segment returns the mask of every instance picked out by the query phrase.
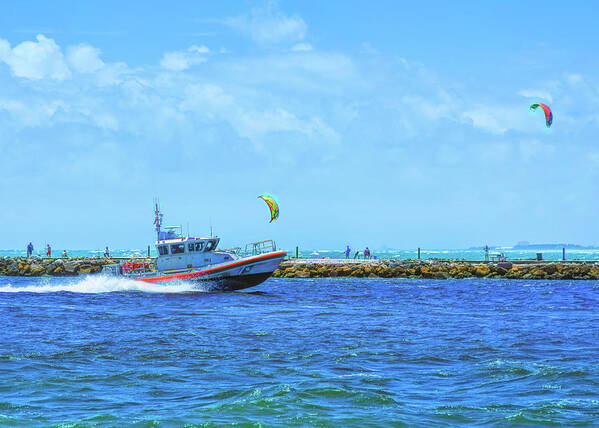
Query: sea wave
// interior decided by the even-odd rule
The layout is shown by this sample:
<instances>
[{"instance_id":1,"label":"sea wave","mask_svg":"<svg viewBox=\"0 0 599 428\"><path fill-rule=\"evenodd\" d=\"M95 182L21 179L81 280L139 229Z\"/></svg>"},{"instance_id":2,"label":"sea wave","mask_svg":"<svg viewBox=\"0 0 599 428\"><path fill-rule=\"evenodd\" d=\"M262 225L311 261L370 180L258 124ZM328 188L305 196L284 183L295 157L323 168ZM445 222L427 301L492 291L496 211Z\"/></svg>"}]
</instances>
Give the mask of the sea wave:
<instances>
[{"instance_id":1,"label":"sea wave","mask_svg":"<svg viewBox=\"0 0 599 428\"><path fill-rule=\"evenodd\" d=\"M197 292L208 291L208 288L204 288L197 283L178 281L176 285L171 285L153 284L120 277L114 277L102 275L92 275L74 280L65 280L59 283L48 282L37 285L16 285L10 284L0 287L0 293L50 293L65 292L93 294L134 291L152 293L174 293Z\"/></svg>"}]
</instances>

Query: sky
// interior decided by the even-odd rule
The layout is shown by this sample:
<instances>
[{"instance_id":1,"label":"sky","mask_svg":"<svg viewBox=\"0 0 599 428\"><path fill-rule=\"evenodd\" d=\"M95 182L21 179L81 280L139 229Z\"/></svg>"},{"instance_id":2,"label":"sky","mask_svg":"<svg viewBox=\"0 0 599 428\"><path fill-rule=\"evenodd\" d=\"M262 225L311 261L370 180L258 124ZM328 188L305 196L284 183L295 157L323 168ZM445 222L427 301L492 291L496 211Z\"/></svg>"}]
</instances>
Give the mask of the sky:
<instances>
[{"instance_id":1,"label":"sky","mask_svg":"<svg viewBox=\"0 0 599 428\"><path fill-rule=\"evenodd\" d=\"M39 248L49 242L56 248L143 248L154 241L152 199L159 197L167 224L181 225L193 235L207 235L211 226L225 248L263 239L275 239L282 248L343 249L347 243L355 248L460 248L485 245L512 245L518 241L599 244L596 214L599 208L599 32L595 30L599 6L592 2L445 1L257 1L219 2L197 1L58 1L6 0L0 6L0 162L2 203L0 248L23 248L30 240ZM281 218L270 224L267 207L257 196L266 193L277 196ZM541 113L529 113L532 102L546 102L554 112L553 126L547 130Z\"/></svg>"}]
</instances>

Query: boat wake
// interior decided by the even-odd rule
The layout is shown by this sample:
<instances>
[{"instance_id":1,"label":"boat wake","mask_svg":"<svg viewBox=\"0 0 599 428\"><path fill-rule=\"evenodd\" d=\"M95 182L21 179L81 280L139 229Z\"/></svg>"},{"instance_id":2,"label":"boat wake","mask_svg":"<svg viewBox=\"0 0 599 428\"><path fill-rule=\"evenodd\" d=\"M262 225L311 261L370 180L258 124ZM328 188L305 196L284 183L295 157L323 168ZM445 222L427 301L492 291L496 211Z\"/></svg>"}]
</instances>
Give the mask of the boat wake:
<instances>
[{"instance_id":1,"label":"boat wake","mask_svg":"<svg viewBox=\"0 0 599 428\"><path fill-rule=\"evenodd\" d=\"M204 292L209 291L208 287L204 289L201 285L190 282L178 281L176 285L166 285L152 284L120 277L116 277L100 275L87 276L89 277L70 279L60 279L64 282L59 283L49 280L38 284L26 285L10 285L0 286L0 293L17 293L21 292L32 293L50 293L63 292L95 294L117 292L136 291L150 293L171 293Z\"/></svg>"}]
</instances>

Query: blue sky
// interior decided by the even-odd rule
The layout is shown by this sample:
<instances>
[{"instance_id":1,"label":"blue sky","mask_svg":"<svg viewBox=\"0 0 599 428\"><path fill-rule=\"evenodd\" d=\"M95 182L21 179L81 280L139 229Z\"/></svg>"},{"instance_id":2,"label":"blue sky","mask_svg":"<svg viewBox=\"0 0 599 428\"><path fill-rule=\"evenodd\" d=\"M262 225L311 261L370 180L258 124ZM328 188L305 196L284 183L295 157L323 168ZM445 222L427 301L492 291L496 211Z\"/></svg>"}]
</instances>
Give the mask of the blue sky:
<instances>
[{"instance_id":1,"label":"blue sky","mask_svg":"<svg viewBox=\"0 0 599 428\"><path fill-rule=\"evenodd\" d=\"M271 237L287 248L341 248L347 243L355 247L440 248L490 244L509 245L517 241L599 243L595 217L599 207L599 72L599 36L595 21L599 7L590 2L417 2L197 2L55 2L19 1L4 1L0 7L0 142L3 206L0 215L4 228L0 248L22 247L31 240L40 247L48 241L58 248L144 247L152 241L152 198L159 195L168 223L187 225L198 234L206 234L211 223L226 247ZM281 215L277 223L268 224L266 208L257 195L270 192L279 198ZM527 113L531 102L547 102L555 112L554 126L548 131L541 116Z\"/></svg>"}]
</instances>

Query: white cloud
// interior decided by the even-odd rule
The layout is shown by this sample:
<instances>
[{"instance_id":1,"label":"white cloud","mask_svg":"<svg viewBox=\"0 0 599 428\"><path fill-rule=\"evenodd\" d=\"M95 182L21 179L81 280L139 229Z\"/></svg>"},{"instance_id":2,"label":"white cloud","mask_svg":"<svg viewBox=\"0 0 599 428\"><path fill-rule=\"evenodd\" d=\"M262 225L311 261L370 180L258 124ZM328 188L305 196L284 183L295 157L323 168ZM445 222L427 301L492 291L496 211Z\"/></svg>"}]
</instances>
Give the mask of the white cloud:
<instances>
[{"instance_id":1,"label":"white cloud","mask_svg":"<svg viewBox=\"0 0 599 428\"><path fill-rule=\"evenodd\" d=\"M69 77L71 73L65 61L62 53L58 45L51 39L47 38L42 35L36 35L37 42L31 41L25 41L11 49L7 41L0 39L0 60L8 64L14 76L37 80L45 78L50 78L58 80L63 80Z\"/></svg>"},{"instance_id":2,"label":"white cloud","mask_svg":"<svg viewBox=\"0 0 599 428\"><path fill-rule=\"evenodd\" d=\"M253 139L258 138L268 133L284 131L297 132L304 134L309 137L324 137L331 142L336 142L338 136L336 132L321 119L316 117L304 119L299 118L285 109L278 108L273 110L257 111L239 111L237 120L234 124L241 135Z\"/></svg>"},{"instance_id":3,"label":"white cloud","mask_svg":"<svg viewBox=\"0 0 599 428\"><path fill-rule=\"evenodd\" d=\"M96 71L96 76L99 86L106 86L115 85L123 82L126 76L134 73L125 63L121 62L111 63L106 64L100 69Z\"/></svg>"},{"instance_id":4,"label":"white cloud","mask_svg":"<svg viewBox=\"0 0 599 428\"><path fill-rule=\"evenodd\" d=\"M99 57L100 51L98 49L86 44L80 44L80 45L69 47L67 50L67 59L69 63L73 68L76 71L84 73L91 73L97 71L106 65Z\"/></svg>"},{"instance_id":5,"label":"white cloud","mask_svg":"<svg viewBox=\"0 0 599 428\"><path fill-rule=\"evenodd\" d=\"M201 46L192 45L186 51L178 51L168 52L164 54L160 62L161 66L169 70L176 71L183 71L195 65L201 64L207 60L206 55L210 53L210 49L203 45Z\"/></svg>"},{"instance_id":6,"label":"white cloud","mask_svg":"<svg viewBox=\"0 0 599 428\"><path fill-rule=\"evenodd\" d=\"M536 98L534 99L540 98L548 101L551 102L553 101L551 94L545 91L541 90L522 90L518 92L518 95L528 98Z\"/></svg>"},{"instance_id":7,"label":"white cloud","mask_svg":"<svg viewBox=\"0 0 599 428\"><path fill-rule=\"evenodd\" d=\"M473 126L496 134L502 134L507 131L507 128L502 125L495 112L491 111L487 111L482 109L476 109L474 110L465 111L462 115L463 118L471 121Z\"/></svg>"},{"instance_id":8,"label":"white cloud","mask_svg":"<svg viewBox=\"0 0 599 428\"><path fill-rule=\"evenodd\" d=\"M291 48L292 51L297 52L305 52L313 50L313 47L308 43L298 43Z\"/></svg>"},{"instance_id":9,"label":"white cloud","mask_svg":"<svg viewBox=\"0 0 599 428\"><path fill-rule=\"evenodd\" d=\"M0 112L5 111L9 113L13 120L12 125L27 127L36 127L50 124L59 110L65 111L69 108L64 101L60 100L49 101L41 100L36 100L34 103L29 100L18 100L0 99Z\"/></svg>"},{"instance_id":10,"label":"white cloud","mask_svg":"<svg viewBox=\"0 0 599 428\"><path fill-rule=\"evenodd\" d=\"M330 142L337 142L339 136L336 131L321 119L317 117L300 118L286 109L281 107L266 109L260 109L245 107L233 96L225 92L221 87L210 84L192 84L186 90L186 99L181 105L182 111L191 111L213 120L218 119L229 123L238 133L241 137L248 138L258 145L262 137L273 132L298 132L310 138L323 138Z\"/></svg>"},{"instance_id":11,"label":"white cloud","mask_svg":"<svg viewBox=\"0 0 599 428\"><path fill-rule=\"evenodd\" d=\"M186 99L181 106L184 109L197 109L197 107L205 107L207 111L215 111L228 108L234 105L234 98L230 95L226 94L222 88L216 85L210 84L194 84L188 86L185 91Z\"/></svg>"},{"instance_id":12,"label":"white cloud","mask_svg":"<svg viewBox=\"0 0 599 428\"><path fill-rule=\"evenodd\" d=\"M224 24L250 37L259 44L273 44L283 42L296 42L304 39L307 31L307 26L303 19L297 15L286 16L278 10L276 2L269 2L266 7L253 9L249 15L244 15L228 18L224 20Z\"/></svg>"},{"instance_id":13,"label":"white cloud","mask_svg":"<svg viewBox=\"0 0 599 428\"><path fill-rule=\"evenodd\" d=\"M508 131L531 132L537 132L539 128L538 126L539 122L533 113L531 115L526 104L511 106L497 106L489 104L490 105L478 106L464 111L461 116L462 121L469 122L476 128L495 134L503 134Z\"/></svg>"}]
</instances>

